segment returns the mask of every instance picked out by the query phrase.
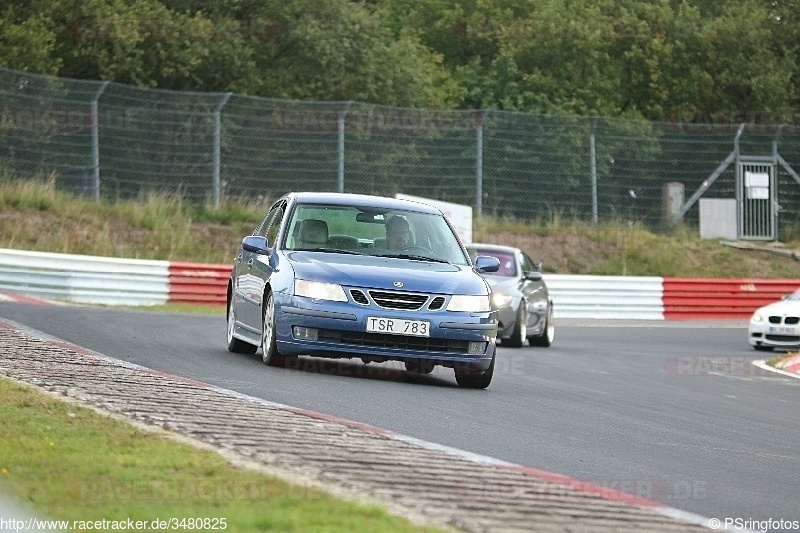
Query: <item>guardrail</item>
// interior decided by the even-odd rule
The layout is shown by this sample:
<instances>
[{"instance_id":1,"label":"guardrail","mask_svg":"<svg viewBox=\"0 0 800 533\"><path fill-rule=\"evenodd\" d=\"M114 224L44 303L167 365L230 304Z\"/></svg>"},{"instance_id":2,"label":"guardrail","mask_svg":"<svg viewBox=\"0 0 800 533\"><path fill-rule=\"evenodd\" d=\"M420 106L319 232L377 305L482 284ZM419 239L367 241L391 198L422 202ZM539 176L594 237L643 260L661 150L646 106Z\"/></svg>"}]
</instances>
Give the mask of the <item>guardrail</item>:
<instances>
[{"instance_id":1,"label":"guardrail","mask_svg":"<svg viewBox=\"0 0 800 533\"><path fill-rule=\"evenodd\" d=\"M124 259L0 249L0 292L79 303L113 305L155 305L167 303L192 303L224 306L231 265ZM711 318L747 318L756 309L800 288L800 279L713 279L571 275L545 274L544 278L551 293L556 318L627 319L653 320Z\"/></svg>"},{"instance_id":2,"label":"guardrail","mask_svg":"<svg viewBox=\"0 0 800 533\"><path fill-rule=\"evenodd\" d=\"M169 302L208 304L214 304L225 305L228 279L232 270L232 265L194 263L174 262L169 265Z\"/></svg>"},{"instance_id":3,"label":"guardrail","mask_svg":"<svg viewBox=\"0 0 800 533\"><path fill-rule=\"evenodd\" d=\"M661 320L665 319L662 298L662 291L663 278L655 277L590 276L545 274L544 278L554 303L554 318L636 319Z\"/></svg>"},{"instance_id":4,"label":"guardrail","mask_svg":"<svg viewBox=\"0 0 800 533\"><path fill-rule=\"evenodd\" d=\"M663 283L664 289L663 299L666 319L686 319L711 317L720 318L748 318L758 308L778 300L783 296L800 288L800 280L784 279L767 280L763 279L724 279L666 278Z\"/></svg>"},{"instance_id":5,"label":"guardrail","mask_svg":"<svg viewBox=\"0 0 800 533\"><path fill-rule=\"evenodd\" d=\"M0 249L0 291L22 294L49 299L64 300L68 302L113 305L155 305L167 303L169 290L168 272L169 261L136 260Z\"/></svg>"}]
</instances>

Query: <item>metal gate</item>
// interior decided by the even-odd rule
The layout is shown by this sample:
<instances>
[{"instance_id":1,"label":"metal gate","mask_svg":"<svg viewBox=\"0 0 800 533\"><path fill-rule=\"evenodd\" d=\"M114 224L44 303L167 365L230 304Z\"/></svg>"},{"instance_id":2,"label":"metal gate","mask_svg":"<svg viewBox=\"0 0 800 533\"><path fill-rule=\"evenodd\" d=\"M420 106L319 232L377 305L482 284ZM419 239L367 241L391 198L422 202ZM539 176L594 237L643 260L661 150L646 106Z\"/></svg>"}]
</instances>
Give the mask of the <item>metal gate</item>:
<instances>
[{"instance_id":1,"label":"metal gate","mask_svg":"<svg viewBox=\"0 0 800 533\"><path fill-rule=\"evenodd\" d=\"M777 192L776 167L774 157L749 157L738 160L736 176L736 193L738 220L738 233L739 239L748 240L777 240Z\"/></svg>"}]
</instances>

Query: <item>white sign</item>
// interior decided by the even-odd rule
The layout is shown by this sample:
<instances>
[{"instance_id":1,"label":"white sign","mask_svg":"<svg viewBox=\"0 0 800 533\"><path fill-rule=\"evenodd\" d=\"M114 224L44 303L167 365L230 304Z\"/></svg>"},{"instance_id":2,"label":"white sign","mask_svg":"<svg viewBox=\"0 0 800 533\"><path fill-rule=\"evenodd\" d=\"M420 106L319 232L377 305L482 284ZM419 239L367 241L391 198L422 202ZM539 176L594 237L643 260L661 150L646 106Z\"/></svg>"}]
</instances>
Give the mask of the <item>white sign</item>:
<instances>
[{"instance_id":1,"label":"white sign","mask_svg":"<svg viewBox=\"0 0 800 533\"><path fill-rule=\"evenodd\" d=\"M764 187L768 188L770 179L769 173L753 172L745 171L745 184L747 188L754 187Z\"/></svg>"},{"instance_id":2,"label":"white sign","mask_svg":"<svg viewBox=\"0 0 800 533\"><path fill-rule=\"evenodd\" d=\"M472 242L472 209L470 206L446 202L403 194L396 194L395 198L420 202L436 207L442 211L452 224L463 243L467 244Z\"/></svg>"},{"instance_id":3,"label":"white sign","mask_svg":"<svg viewBox=\"0 0 800 533\"><path fill-rule=\"evenodd\" d=\"M748 199L758 199L769 200L769 188L765 187L747 187L747 193Z\"/></svg>"}]
</instances>

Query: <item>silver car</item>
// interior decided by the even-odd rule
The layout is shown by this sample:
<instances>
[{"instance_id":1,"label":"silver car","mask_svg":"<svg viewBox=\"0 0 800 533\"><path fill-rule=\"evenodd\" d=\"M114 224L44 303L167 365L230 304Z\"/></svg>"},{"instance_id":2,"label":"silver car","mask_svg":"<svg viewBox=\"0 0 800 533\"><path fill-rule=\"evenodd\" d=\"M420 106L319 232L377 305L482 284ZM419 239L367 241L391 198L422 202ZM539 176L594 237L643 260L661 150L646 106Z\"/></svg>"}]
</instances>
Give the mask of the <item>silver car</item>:
<instances>
[{"instance_id":1,"label":"silver car","mask_svg":"<svg viewBox=\"0 0 800 533\"><path fill-rule=\"evenodd\" d=\"M549 347L553 343L555 335L555 325L553 315L553 303L541 272L541 264L534 263L529 256L516 247L474 243L465 245L471 257L484 256L496 257L500 262L500 269L495 272L482 274L492 288L492 305L498 316L498 338L503 346L522 347L527 339L531 346Z\"/></svg>"}]
</instances>

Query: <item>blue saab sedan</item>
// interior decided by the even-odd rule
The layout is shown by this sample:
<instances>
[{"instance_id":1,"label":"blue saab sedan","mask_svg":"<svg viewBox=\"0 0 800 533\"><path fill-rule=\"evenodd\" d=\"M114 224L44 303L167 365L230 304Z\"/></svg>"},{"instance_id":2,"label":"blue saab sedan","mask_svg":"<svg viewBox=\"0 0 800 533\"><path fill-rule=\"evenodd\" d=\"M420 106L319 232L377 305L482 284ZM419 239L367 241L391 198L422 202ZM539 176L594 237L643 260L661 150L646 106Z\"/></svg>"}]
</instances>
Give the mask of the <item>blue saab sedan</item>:
<instances>
[{"instance_id":1,"label":"blue saab sedan","mask_svg":"<svg viewBox=\"0 0 800 533\"><path fill-rule=\"evenodd\" d=\"M227 291L227 342L229 351L254 354L260 346L265 364L280 367L300 355L334 358L360 358L365 362L403 361L408 372L429 373L437 365L453 368L458 385L470 388L485 388L491 383L495 361L497 321L490 304L490 287L479 272L496 272L500 264L495 257L477 256L474 265L448 219L436 207L411 201L364 195L329 193L289 193L275 202L252 234L244 238L236 256Z\"/></svg>"}]
</instances>

